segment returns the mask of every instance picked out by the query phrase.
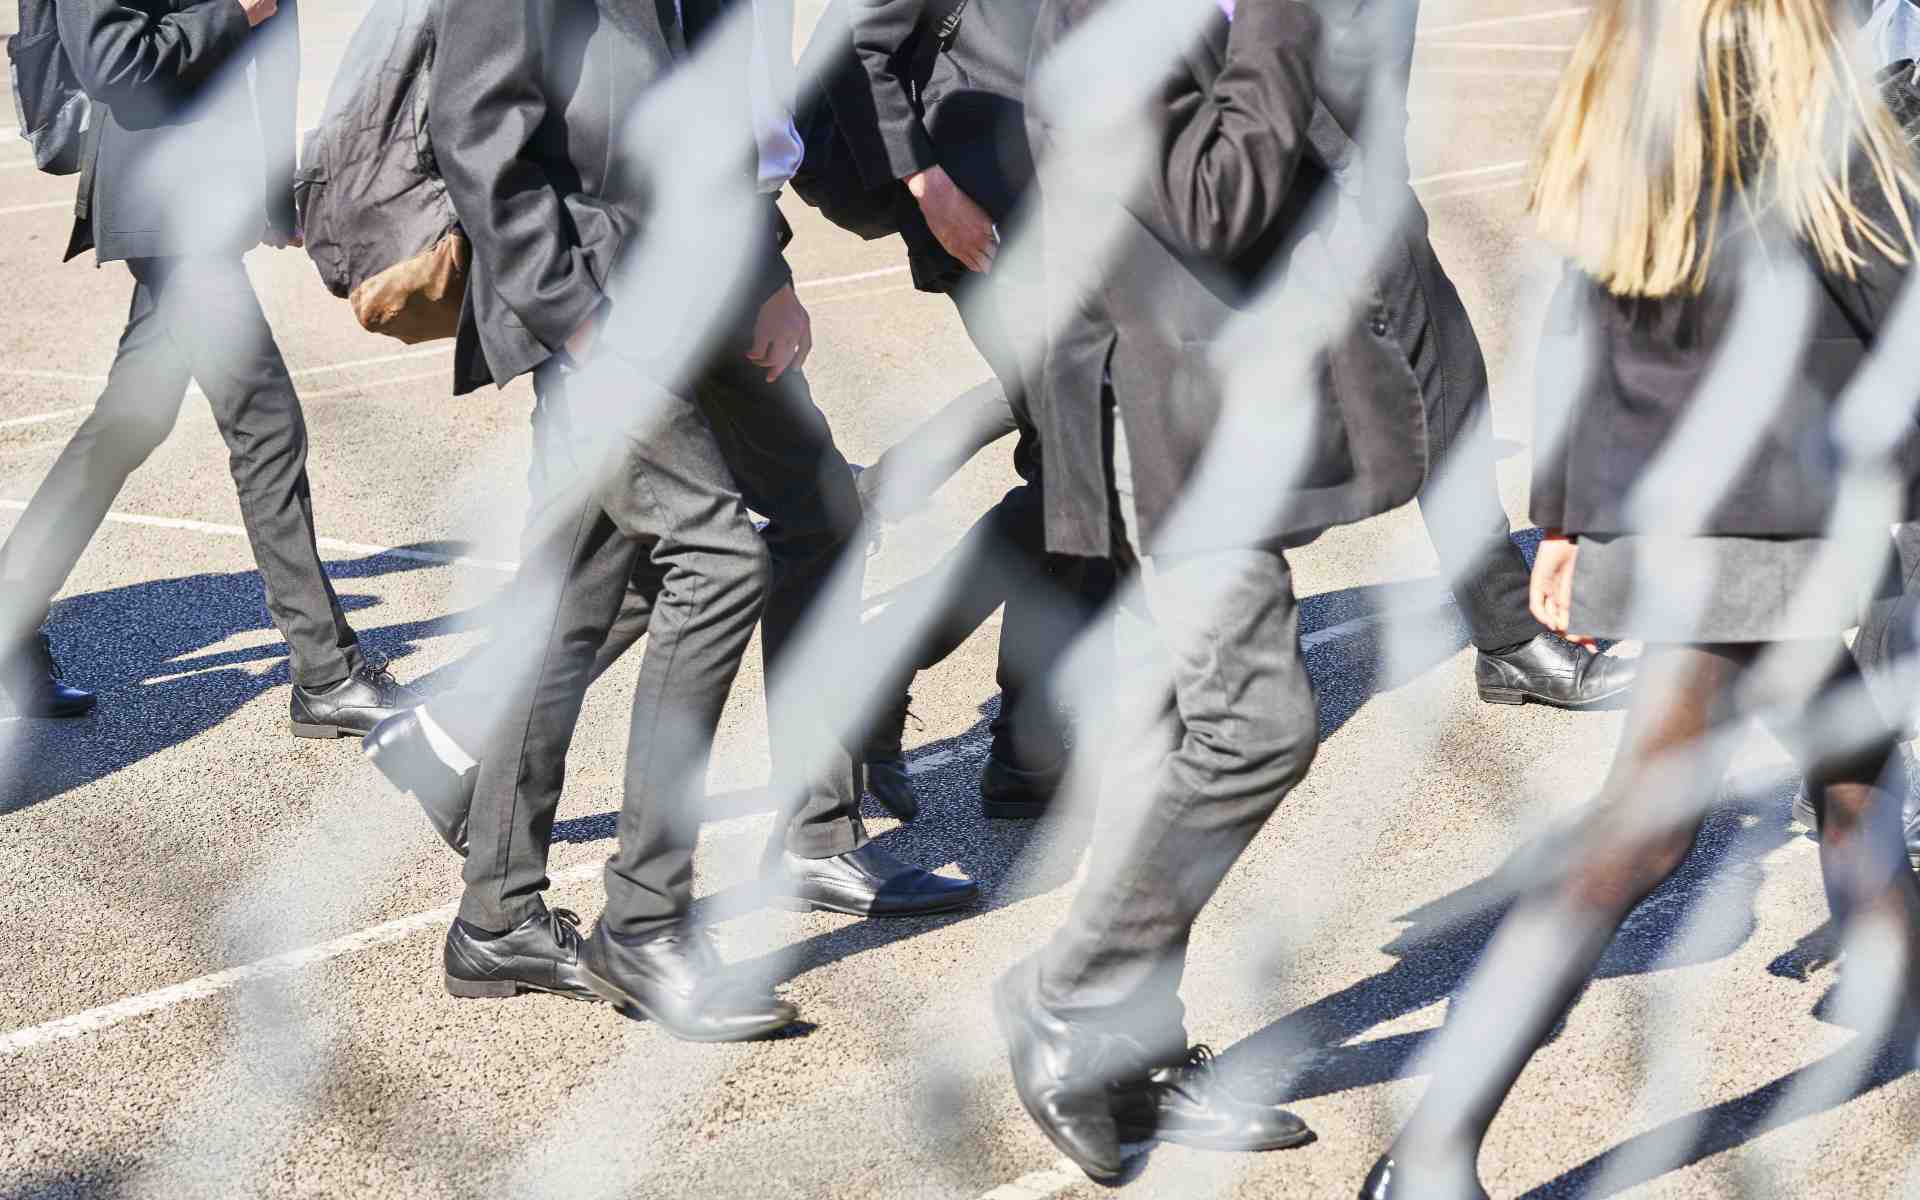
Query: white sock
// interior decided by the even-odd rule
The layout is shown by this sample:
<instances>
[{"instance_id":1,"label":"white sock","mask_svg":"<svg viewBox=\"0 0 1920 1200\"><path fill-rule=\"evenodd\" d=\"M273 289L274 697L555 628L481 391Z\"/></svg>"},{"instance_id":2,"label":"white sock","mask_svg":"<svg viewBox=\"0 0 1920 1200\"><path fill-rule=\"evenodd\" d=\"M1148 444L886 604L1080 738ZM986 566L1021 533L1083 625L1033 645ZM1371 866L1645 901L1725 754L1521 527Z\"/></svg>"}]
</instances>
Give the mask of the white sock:
<instances>
[{"instance_id":1,"label":"white sock","mask_svg":"<svg viewBox=\"0 0 1920 1200\"><path fill-rule=\"evenodd\" d=\"M423 732L434 754L447 766L458 774L463 775L478 766L477 761L467 754L449 734L433 720L425 706L415 710Z\"/></svg>"}]
</instances>

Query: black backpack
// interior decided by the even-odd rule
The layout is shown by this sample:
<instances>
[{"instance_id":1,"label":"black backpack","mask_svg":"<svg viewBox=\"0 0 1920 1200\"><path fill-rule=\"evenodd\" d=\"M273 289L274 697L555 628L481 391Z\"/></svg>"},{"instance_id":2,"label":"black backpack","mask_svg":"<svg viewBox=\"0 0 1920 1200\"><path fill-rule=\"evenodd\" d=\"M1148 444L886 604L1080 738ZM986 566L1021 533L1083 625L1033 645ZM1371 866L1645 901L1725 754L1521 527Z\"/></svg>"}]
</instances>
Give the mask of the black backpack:
<instances>
[{"instance_id":1,"label":"black backpack","mask_svg":"<svg viewBox=\"0 0 1920 1200\"><path fill-rule=\"evenodd\" d=\"M809 39L798 68L799 77L814 84L801 98L794 118L804 149L803 161L790 183L796 195L835 225L869 241L900 233L898 184L891 183L871 188L863 178L851 147L842 132L829 97L838 87L865 86L864 69L852 50L852 36L842 0L834 0L826 8Z\"/></svg>"},{"instance_id":2,"label":"black backpack","mask_svg":"<svg viewBox=\"0 0 1920 1200\"><path fill-rule=\"evenodd\" d=\"M456 335L471 254L432 151L427 107L441 0L378 0L351 38L318 126L305 137L294 193L307 253L331 293L349 300L362 327L412 344Z\"/></svg>"},{"instance_id":3,"label":"black backpack","mask_svg":"<svg viewBox=\"0 0 1920 1200\"><path fill-rule=\"evenodd\" d=\"M918 209L904 199L904 189L894 180L872 187L864 180L829 98L840 87L865 88L865 71L852 47L852 34L843 0L831 0L814 28L798 68L801 79L815 82L813 89L802 96L794 119L804 147L804 160L791 182L794 192L832 223L869 241L901 233L911 238L918 220ZM909 69L916 92L932 69L934 57L956 39L969 0L948 0L946 11L921 31L914 44Z\"/></svg>"},{"instance_id":4,"label":"black backpack","mask_svg":"<svg viewBox=\"0 0 1920 1200\"><path fill-rule=\"evenodd\" d=\"M59 40L56 18L56 0L19 0L19 31L7 41L13 97L23 139L30 143L37 168L52 175L73 175L81 169L89 129L90 103Z\"/></svg>"}]
</instances>

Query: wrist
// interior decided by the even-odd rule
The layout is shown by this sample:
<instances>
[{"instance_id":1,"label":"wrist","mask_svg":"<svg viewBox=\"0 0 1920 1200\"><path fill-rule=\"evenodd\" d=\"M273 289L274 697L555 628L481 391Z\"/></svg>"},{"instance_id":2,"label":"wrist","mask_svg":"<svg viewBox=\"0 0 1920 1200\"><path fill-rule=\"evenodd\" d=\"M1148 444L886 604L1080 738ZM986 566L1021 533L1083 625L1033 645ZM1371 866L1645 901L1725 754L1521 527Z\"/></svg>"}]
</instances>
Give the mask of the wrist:
<instances>
[{"instance_id":1,"label":"wrist","mask_svg":"<svg viewBox=\"0 0 1920 1200\"><path fill-rule=\"evenodd\" d=\"M909 193L917 200L922 200L945 179L945 173L940 167L934 166L916 172L903 179Z\"/></svg>"}]
</instances>

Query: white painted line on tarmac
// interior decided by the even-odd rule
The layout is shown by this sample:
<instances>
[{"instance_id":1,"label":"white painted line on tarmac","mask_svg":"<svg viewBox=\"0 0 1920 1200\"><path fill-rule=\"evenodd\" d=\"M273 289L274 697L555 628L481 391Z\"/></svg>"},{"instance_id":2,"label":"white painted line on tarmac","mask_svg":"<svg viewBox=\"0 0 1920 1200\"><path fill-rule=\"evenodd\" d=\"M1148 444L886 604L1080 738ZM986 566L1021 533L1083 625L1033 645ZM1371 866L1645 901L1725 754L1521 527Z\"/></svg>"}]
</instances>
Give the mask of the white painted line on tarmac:
<instances>
[{"instance_id":1,"label":"white painted line on tarmac","mask_svg":"<svg viewBox=\"0 0 1920 1200\"><path fill-rule=\"evenodd\" d=\"M983 1194L978 1200L1048 1200L1076 1185L1085 1182L1087 1178L1071 1160L1062 1157L1046 1169L1029 1173Z\"/></svg>"},{"instance_id":2,"label":"white painted line on tarmac","mask_svg":"<svg viewBox=\"0 0 1920 1200\"><path fill-rule=\"evenodd\" d=\"M345 385L301 393L302 401L354 394L405 384L445 378L444 370L389 377L358 384ZM89 412L92 405L67 408L0 421L0 430L43 423ZM0 369L0 376L41 379L103 385L106 378L53 371L39 371ZM309 373L346 369L342 367L314 368ZM202 396L196 384L187 391L189 396Z\"/></svg>"},{"instance_id":3,"label":"white painted line on tarmac","mask_svg":"<svg viewBox=\"0 0 1920 1200\"><path fill-rule=\"evenodd\" d=\"M71 199L58 201L0 207L0 216L19 214L63 208L71 209L75 203Z\"/></svg>"},{"instance_id":4,"label":"white painted line on tarmac","mask_svg":"<svg viewBox=\"0 0 1920 1200\"><path fill-rule=\"evenodd\" d=\"M426 551L351 542L320 536L315 542L320 549L371 557L378 556L392 557L441 565L463 566L511 573L518 570L517 562L445 555ZM248 535L243 527L186 519L161 517L110 511L103 519L108 523L199 533L214 536L245 539ZM25 511L27 502L0 499L0 510Z\"/></svg>"},{"instance_id":5,"label":"white painted line on tarmac","mask_svg":"<svg viewBox=\"0 0 1920 1200\"><path fill-rule=\"evenodd\" d=\"M1478 42L1473 41L1424 43L1420 49L1452 49L1505 52L1562 53L1569 52L1576 47L1570 44Z\"/></svg>"},{"instance_id":6,"label":"white painted line on tarmac","mask_svg":"<svg viewBox=\"0 0 1920 1200\"><path fill-rule=\"evenodd\" d=\"M1526 185L1530 181L1524 177L1504 181L1448 190L1428 195L1425 200L1430 203L1437 203L1453 199L1506 190Z\"/></svg>"},{"instance_id":7,"label":"white painted line on tarmac","mask_svg":"<svg viewBox=\"0 0 1920 1200\"><path fill-rule=\"evenodd\" d=\"M38 424L88 412L92 406L85 405L0 421L0 430Z\"/></svg>"},{"instance_id":8,"label":"white painted line on tarmac","mask_svg":"<svg viewBox=\"0 0 1920 1200\"><path fill-rule=\"evenodd\" d=\"M457 903L395 919L345 936L200 977L49 1022L0 1035L0 1057L22 1053L52 1043L82 1037L193 1000L208 998L252 981L288 974L312 965L399 940L446 925L458 913ZM554 883L582 882L598 876L605 867L596 861L553 873Z\"/></svg>"},{"instance_id":9,"label":"white painted line on tarmac","mask_svg":"<svg viewBox=\"0 0 1920 1200\"><path fill-rule=\"evenodd\" d=\"M907 266L903 265L840 276L796 282L796 289L820 288L863 281L907 273L911 269Z\"/></svg>"},{"instance_id":10,"label":"white painted line on tarmac","mask_svg":"<svg viewBox=\"0 0 1920 1200\"><path fill-rule=\"evenodd\" d=\"M1529 160L1521 159L1487 166L1437 173L1410 180L1413 186L1423 186L1460 179L1472 178L1511 171L1522 170L1529 166Z\"/></svg>"},{"instance_id":11,"label":"white painted line on tarmac","mask_svg":"<svg viewBox=\"0 0 1920 1200\"><path fill-rule=\"evenodd\" d=\"M890 287L864 290L848 293L838 294L809 301L809 307L816 308L830 304L916 290L911 284Z\"/></svg>"},{"instance_id":12,"label":"white painted line on tarmac","mask_svg":"<svg viewBox=\"0 0 1920 1200\"><path fill-rule=\"evenodd\" d=\"M1469 67L1433 66L1423 65L1417 68L1420 74L1427 76L1440 75L1549 78L1558 79L1565 73L1560 69L1541 67L1485 68Z\"/></svg>"},{"instance_id":13,"label":"white painted line on tarmac","mask_svg":"<svg viewBox=\"0 0 1920 1200\"><path fill-rule=\"evenodd\" d=\"M94 375L47 369L19 368L0 368L0 376L36 380L93 384L103 384L106 380L106 376Z\"/></svg>"},{"instance_id":14,"label":"white painted line on tarmac","mask_svg":"<svg viewBox=\"0 0 1920 1200\"><path fill-rule=\"evenodd\" d=\"M343 385L300 394L302 401L375 391L404 384L436 380L448 381L447 372L443 369L432 372L425 372L389 377L357 384Z\"/></svg>"},{"instance_id":15,"label":"white painted line on tarmac","mask_svg":"<svg viewBox=\"0 0 1920 1200\"><path fill-rule=\"evenodd\" d=\"M909 775L917 775L934 771L957 761L978 757L978 752L963 747L940 751L915 757L909 756L907 766Z\"/></svg>"},{"instance_id":16,"label":"white painted line on tarmac","mask_svg":"<svg viewBox=\"0 0 1920 1200\"><path fill-rule=\"evenodd\" d=\"M1422 38L1437 34L1559 19L1582 15L1591 11L1590 6L1576 6L1541 12L1478 19L1427 27L1419 31Z\"/></svg>"},{"instance_id":17,"label":"white painted line on tarmac","mask_svg":"<svg viewBox=\"0 0 1920 1200\"><path fill-rule=\"evenodd\" d=\"M442 356L451 353L452 346L382 355L337 363L306 367L288 371L292 378L301 378L352 370L364 367L407 362ZM16 378L104 385L109 377L102 374L89 374L48 369L26 368L0 368L0 376ZM191 384L188 390L189 395L200 395L198 384Z\"/></svg>"},{"instance_id":18,"label":"white painted line on tarmac","mask_svg":"<svg viewBox=\"0 0 1920 1200\"><path fill-rule=\"evenodd\" d=\"M450 354L454 348L449 345L420 350L376 356L334 364L308 367L289 371L292 377L301 378L383 364L415 361Z\"/></svg>"}]
</instances>

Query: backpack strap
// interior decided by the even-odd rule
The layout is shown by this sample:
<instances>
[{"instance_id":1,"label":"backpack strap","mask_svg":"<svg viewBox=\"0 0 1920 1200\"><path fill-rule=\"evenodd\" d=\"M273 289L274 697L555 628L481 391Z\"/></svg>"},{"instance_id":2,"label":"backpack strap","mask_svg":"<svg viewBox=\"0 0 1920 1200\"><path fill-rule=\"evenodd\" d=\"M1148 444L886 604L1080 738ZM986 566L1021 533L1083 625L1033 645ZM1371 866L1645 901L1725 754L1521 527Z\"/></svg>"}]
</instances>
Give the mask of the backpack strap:
<instances>
[{"instance_id":1,"label":"backpack strap","mask_svg":"<svg viewBox=\"0 0 1920 1200\"><path fill-rule=\"evenodd\" d=\"M923 24L915 33L911 58L913 69L908 80L914 105L917 111L922 103L921 90L926 80L930 79L938 55L951 49L959 33L964 14L971 0L948 0L945 12L936 20L929 22L923 17Z\"/></svg>"}]
</instances>

